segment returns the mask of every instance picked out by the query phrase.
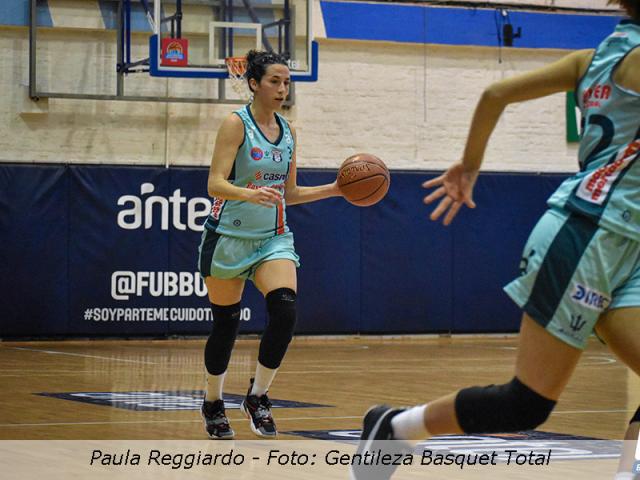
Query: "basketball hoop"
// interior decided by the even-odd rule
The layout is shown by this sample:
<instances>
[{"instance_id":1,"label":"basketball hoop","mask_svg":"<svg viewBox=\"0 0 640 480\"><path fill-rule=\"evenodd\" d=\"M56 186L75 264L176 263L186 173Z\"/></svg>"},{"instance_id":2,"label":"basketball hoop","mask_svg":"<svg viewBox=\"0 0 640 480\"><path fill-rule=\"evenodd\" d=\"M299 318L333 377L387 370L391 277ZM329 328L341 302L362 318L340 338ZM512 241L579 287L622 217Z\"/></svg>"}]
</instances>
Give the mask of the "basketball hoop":
<instances>
[{"instance_id":1,"label":"basketball hoop","mask_svg":"<svg viewBox=\"0 0 640 480\"><path fill-rule=\"evenodd\" d=\"M245 100L249 100L251 96L251 93L246 83L246 77L247 61L246 57L227 57L225 61L231 83L233 89L239 97Z\"/></svg>"}]
</instances>

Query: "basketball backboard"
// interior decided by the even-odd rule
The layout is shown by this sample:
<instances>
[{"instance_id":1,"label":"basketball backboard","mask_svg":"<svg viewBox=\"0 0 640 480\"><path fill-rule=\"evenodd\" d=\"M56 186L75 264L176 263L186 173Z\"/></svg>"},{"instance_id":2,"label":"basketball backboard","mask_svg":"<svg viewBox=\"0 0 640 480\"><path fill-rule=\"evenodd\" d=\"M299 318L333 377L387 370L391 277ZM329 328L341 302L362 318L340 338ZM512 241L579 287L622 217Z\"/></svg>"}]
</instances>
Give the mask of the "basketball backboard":
<instances>
[{"instance_id":1,"label":"basketball backboard","mask_svg":"<svg viewBox=\"0 0 640 480\"><path fill-rule=\"evenodd\" d=\"M285 55L289 62L293 81L315 81L317 77L317 46L311 39L311 0L159 0L149 1L141 0L143 5L149 9L149 21L154 29L150 39L149 69L152 76L173 77L227 78L226 57L243 56L251 49L261 49L273 51Z\"/></svg>"}]
</instances>

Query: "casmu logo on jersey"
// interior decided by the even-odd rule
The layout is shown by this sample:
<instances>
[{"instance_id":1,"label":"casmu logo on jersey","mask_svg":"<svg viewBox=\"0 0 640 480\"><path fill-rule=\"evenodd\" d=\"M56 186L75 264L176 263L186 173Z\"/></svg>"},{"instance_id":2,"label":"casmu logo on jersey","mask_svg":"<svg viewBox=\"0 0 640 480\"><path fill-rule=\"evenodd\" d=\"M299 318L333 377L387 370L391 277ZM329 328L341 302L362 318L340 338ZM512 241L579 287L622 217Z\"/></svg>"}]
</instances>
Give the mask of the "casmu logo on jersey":
<instances>
[{"instance_id":1,"label":"casmu logo on jersey","mask_svg":"<svg viewBox=\"0 0 640 480\"><path fill-rule=\"evenodd\" d=\"M154 223L154 216L159 216L161 230L168 230L170 221L175 229L183 231L187 229L194 231L203 231L203 226L200 219L208 216L212 207L212 203L210 199L202 197L196 197L189 199L181 195L181 189L176 189L170 197L163 197L155 195L144 197L154 192L155 186L150 183L143 183L140 187L140 196L130 195L124 195L118 198L117 205L128 207L118 212L117 221L118 226L124 229L133 230L140 228L151 229ZM186 224L184 220L185 208L186 210Z\"/></svg>"},{"instance_id":2,"label":"casmu logo on jersey","mask_svg":"<svg viewBox=\"0 0 640 480\"><path fill-rule=\"evenodd\" d=\"M590 309L598 311L602 311L607 308L610 303L611 299L602 293L598 291L578 283L574 284L574 289L571 295L571 299L576 303L580 304Z\"/></svg>"},{"instance_id":3,"label":"casmu logo on jersey","mask_svg":"<svg viewBox=\"0 0 640 480\"><path fill-rule=\"evenodd\" d=\"M285 180L287 176L286 174L274 173L264 173L262 177L264 181L280 181Z\"/></svg>"},{"instance_id":4,"label":"casmu logo on jersey","mask_svg":"<svg viewBox=\"0 0 640 480\"><path fill-rule=\"evenodd\" d=\"M257 172L256 172L254 176L256 180L273 181L279 181L286 180L288 174L284 173L268 173L270 172L264 173L260 171L259 171Z\"/></svg>"},{"instance_id":5,"label":"casmu logo on jersey","mask_svg":"<svg viewBox=\"0 0 640 480\"><path fill-rule=\"evenodd\" d=\"M640 140L635 140L618 153L614 161L601 167L585 177L580 184L576 194L578 197L591 203L602 205L613 184L623 170L637 157L640 150Z\"/></svg>"}]
</instances>

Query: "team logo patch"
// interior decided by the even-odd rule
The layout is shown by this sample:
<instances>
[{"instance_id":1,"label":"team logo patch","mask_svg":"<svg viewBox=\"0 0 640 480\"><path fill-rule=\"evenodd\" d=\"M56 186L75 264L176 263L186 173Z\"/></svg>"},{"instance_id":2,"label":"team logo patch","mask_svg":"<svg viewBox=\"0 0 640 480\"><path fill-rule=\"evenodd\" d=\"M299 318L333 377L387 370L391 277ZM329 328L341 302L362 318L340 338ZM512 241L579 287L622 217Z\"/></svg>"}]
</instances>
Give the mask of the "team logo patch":
<instances>
[{"instance_id":1,"label":"team logo patch","mask_svg":"<svg viewBox=\"0 0 640 480\"><path fill-rule=\"evenodd\" d=\"M571 330L575 332L579 332L586 325L586 321L582 319L582 315L576 315L572 314L571 317L570 326Z\"/></svg>"},{"instance_id":2,"label":"team logo patch","mask_svg":"<svg viewBox=\"0 0 640 480\"><path fill-rule=\"evenodd\" d=\"M414 455L421 455L425 452L430 451L432 457L464 453L473 455L493 451L497 452L497 461L501 463L506 462L509 451L526 451L536 455L548 456L551 450L551 460L577 460L611 458L619 458L623 442L563 434L538 431L527 431L510 434L480 435L453 435L437 436L419 443L415 446ZM290 431L282 433L318 440L328 440L347 443L357 443L361 430L317 430L315 431Z\"/></svg>"},{"instance_id":3,"label":"team logo patch","mask_svg":"<svg viewBox=\"0 0 640 480\"><path fill-rule=\"evenodd\" d=\"M278 149L272 149L271 152L272 158L274 162L278 163L282 162L282 151Z\"/></svg>"},{"instance_id":4,"label":"team logo patch","mask_svg":"<svg viewBox=\"0 0 640 480\"><path fill-rule=\"evenodd\" d=\"M253 147L250 152L251 158L256 161L258 161L262 159L264 155L264 152L258 147Z\"/></svg>"},{"instance_id":5,"label":"team logo patch","mask_svg":"<svg viewBox=\"0 0 640 480\"><path fill-rule=\"evenodd\" d=\"M602 311L606 309L612 300L604 294L587 286L575 282L571 297L572 301L595 311Z\"/></svg>"},{"instance_id":6,"label":"team logo patch","mask_svg":"<svg viewBox=\"0 0 640 480\"><path fill-rule=\"evenodd\" d=\"M136 391L114 392L76 392L54 393L38 393L37 395L98 405L109 406L122 409L141 411L166 411L189 410L200 410L205 391L199 390L191 390L189 391ZM326 405L271 399L274 408L310 408L331 407ZM225 393L225 409L238 409L245 396Z\"/></svg>"}]
</instances>

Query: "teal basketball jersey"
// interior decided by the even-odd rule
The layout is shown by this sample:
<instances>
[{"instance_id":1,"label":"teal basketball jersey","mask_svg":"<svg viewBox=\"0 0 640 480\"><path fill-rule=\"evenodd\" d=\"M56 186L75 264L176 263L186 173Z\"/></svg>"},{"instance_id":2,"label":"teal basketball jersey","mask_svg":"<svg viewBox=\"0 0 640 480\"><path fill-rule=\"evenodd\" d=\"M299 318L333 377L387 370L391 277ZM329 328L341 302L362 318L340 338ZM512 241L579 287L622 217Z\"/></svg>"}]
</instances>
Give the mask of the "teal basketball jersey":
<instances>
[{"instance_id":1,"label":"teal basketball jersey","mask_svg":"<svg viewBox=\"0 0 640 480\"><path fill-rule=\"evenodd\" d=\"M616 69L625 56L640 45L640 23L624 19L609 36L596 49L591 64L576 88L576 102L581 111L583 124L579 152L580 172L564 181L548 202L550 206L557 207L586 216L604 228L640 242L640 130L640 93L627 90L612 80Z\"/></svg>"},{"instance_id":2,"label":"teal basketball jersey","mask_svg":"<svg viewBox=\"0 0 640 480\"><path fill-rule=\"evenodd\" d=\"M274 207L266 207L245 201L229 200L214 197L210 214L204 227L223 235L248 239L262 239L277 235L285 234L289 231L286 221L285 202L284 198L285 184L289 174L294 150L294 141L288 122L280 115L276 113L276 120L280 128L280 136L275 142L271 142L265 137L252 116L249 105L233 112L242 119L244 126L244 140L237 153L229 180L236 186L252 189L256 189L266 186L280 191L283 196L282 201Z\"/></svg>"}]
</instances>

